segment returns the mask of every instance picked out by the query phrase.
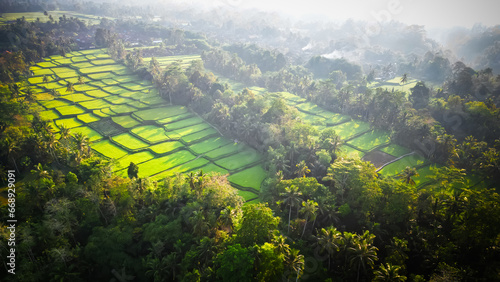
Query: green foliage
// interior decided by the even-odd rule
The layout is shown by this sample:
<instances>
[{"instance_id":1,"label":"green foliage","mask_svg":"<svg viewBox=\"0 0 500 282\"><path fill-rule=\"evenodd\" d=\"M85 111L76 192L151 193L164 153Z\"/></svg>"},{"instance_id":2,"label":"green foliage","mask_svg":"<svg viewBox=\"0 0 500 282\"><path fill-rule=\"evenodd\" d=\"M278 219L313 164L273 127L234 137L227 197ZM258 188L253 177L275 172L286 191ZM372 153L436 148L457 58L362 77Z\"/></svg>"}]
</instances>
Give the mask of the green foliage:
<instances>
[{"instance_id":1,"label":"green foliage","mask_svg":"<svg viewBox=\"0 0 500 282\"><path fill-rule=\"evenodd\" d=\"M236 233L236 241L243 246L253 246L254 244L261 245L270 239L273 231L277 228L280 218L273 216L272 210L264 204L257 204L245 205L243 208L243 216Z\"/></svg>"},{"instance_id":2,"label":"green foliage","mask_svg":"<svg viewBox=\"0 0 500 282\"><path fill-rule=\"evenodd\" d=\"M130 162L127 172L128 176L130 179L134 178L138 178L138 174L139 170L138 166L132 162Z\"/></svg>"},{"instance_id":3,"label":"green foliage","mask_svg":"<svg viewBox=\"0 0 500 282\"><path fill-rule=\"evenodd\" d=\"M235 244L230 246L216 258L215 264L219 266L217 269L217 276L223 281L253 281L253 266L255 258L250 253L249 249L243 247L239 244Z\"/></svg>"}]
</instances>

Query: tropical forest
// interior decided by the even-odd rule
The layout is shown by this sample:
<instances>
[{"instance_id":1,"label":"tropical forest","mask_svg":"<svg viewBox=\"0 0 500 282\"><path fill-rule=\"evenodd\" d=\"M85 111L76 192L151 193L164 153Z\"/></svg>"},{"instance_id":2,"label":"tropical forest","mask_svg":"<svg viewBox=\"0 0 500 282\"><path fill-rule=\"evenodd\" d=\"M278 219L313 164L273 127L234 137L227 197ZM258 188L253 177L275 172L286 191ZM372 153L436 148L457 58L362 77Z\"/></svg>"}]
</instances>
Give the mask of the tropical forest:
<instances>
[{"instance_id":1,"label":"tropical forest","mask_svg":"<svg viewBox=\"0 0 500 282\"><path fill-rule=\"evenodd\" d=\"M133 0L40 0L22 1L0 0L0 259L2 266L0 281L185 281L358 281L500 281L500 22L496 13L500 6L493 1L405 1L401 0L349 1Z\"/></svg>"}]
</instances>

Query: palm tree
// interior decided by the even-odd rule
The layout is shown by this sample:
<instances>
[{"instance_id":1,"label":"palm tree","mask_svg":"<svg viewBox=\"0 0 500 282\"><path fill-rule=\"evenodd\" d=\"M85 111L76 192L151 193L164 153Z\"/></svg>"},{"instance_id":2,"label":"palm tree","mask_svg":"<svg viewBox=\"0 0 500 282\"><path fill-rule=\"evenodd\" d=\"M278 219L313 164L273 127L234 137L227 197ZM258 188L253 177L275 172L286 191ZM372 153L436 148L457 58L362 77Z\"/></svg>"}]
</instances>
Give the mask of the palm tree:
<instances>
[{"instance_id":1,"label":"palm tree","mask_svg":"<svg viewBox=\"0 0 500 282\"><path fill-rule=\"evenodd\" d=\"M292 185L289 187L285 188L286 192L280 194L283 200L282 200L284 204L289 206L289 215L288 230L288 234L289 232L290 227L291 213L292 207L299 206L301 202L302 201L300 197L302 194L298 189L296 186Z\"/></svg>"},{"instance_id":2,"label":"palm tree","mask_svg":"<svg viewBox=\"0 0 500 282\"><path fill-rule=\"evenodd\" d=\"M146 264L148 269L145 273L147 277L152 278L153 281L161 281L162 277L166 277L166 270L167 266L165 265L166 263L166 259L152 258L147 260Z\"/></svg>"},{"instance_id":3,"label":"palm tree","mask_svg":"<svg viewBox=\"0 0 500 282\"><path fill-rule=\"evenodd\" d=\"M410 168L408 165L401 173L399 177L405 184L416 185L415 181L411 178L414 177L418 177L419 175L415 168Z\"/></svg>"},{"instance_id":4,"label":"palm tree","mask_svg":"<svg viewBox=\"0 0 500 282\"><path fill-rule=\"evenodd\" d=\"M318 237L317 238L317 243L319 247L320 245L321 251L326 251L328 254L328 269L330 269L331 262L331 258L334 252L339 250L339 243L341 234L337 229L333 227L329 227L328 229L322 228Z\"/></svg>"},{"instance_id":5,"label":"palm tree","mask_svg":"<svg viewBox=\"0 0 500 282\"><path fill-rule=\"evenodd\" d=\"M18 84L17 83L13 83L10 88L13 96L14 97L18 96L20 93L20 88Z\"/></svg>"},{"instance_id":6,"label":"palm tree","mask_svg":"<svg viewBox=\"0 0 500 282\"><path fill-rule=\"evenodd\" d=\"M299 278L304 269L305 263L303 254L299 254L299 250L295 249L291 249L289 253L286 257L285 260L285 264L288 269L294 273L296 273L296 280L297 282Z\"/></svg>"},{"instance_id":7,"label":"palm tree","mask_svg":"<svg viewBox=\"0 0 500 282\"><path fill-rule=\"evenodd\" d=\"M27 101L32 101L30 102L34 101L33 97L34 93L32 88L30 87L28 87L25 92L26 95L25 98Z\"/></svg>"},{"instance_id":8,"label":"palm tree","mask_svg":"<svg viewBox=\"0 0 500 282\"><path fill-rule=\"evenodd\" d=\"M214 256L217 252L217 251L214 245L214 240L216 239L212 239L208 237L203 237L200 241L198 246L196 247L196 251L197 257L199 262L203 262L203 264L205 264L209 262Z\"/></svg>"},{"instance_id":9,"label":"palm tree","mask_svg":"<svg viewBox=\"0 0 500 282\"><path fill-rule=\"evenodd\" d=\"M191 223L193 226L193 233L198 236L205 235L209 228L208 224L206 220L202 210L197 210L199 211L193 211L193 216L189 219Z\"/></svg>"},{"instance_id":10,"label":"palm tree","mask_svg":"<svg viewBox=\"0 0 500 282\"><path fill-rule=\"evenodd\" d=\"M225 230L229 233L232 232L233 228L233 219L235 212L235 210L231 207L229 206L222 210L218 219L219 224L221 228Z\"/></svg>"},{"instance_id":11,"label":"palm tree","mask_svg":"<svg viewBox=\"0 0 500 282\"><path fill-rule=\"evenodd\" d=\"M75 92L74 85L72 82L67 82L67 85L66 92L70 92L72 95L73 104L75 103L73 95L74 90Z\"/></svg>"},{"instance_id":12,"label":"palm tree","mask_svg":"<svg viewBox=\"0 0 500 282\"><path fill-rule=\"evenodd\" d=\"M402 282L406 281L407 277L403 276L398 273L401 269L401 267L399 266L394 266L389 263L384 264L380 265L380 269L374 272L375 276L374 280L372 281L381 282Z\"/></svg>"},{"instance_id":13,"label":"palm tree","mask_svg":"<svg viewBox=\"0 0 500 282\"><path fill-rule=\"evenodd\" d=\"M165 263L167 270L172 277L171 276L172 280L170 281L176 281L176 275L180 270L180 265L178 261L179 260L179 256L177 252L172 252L169 254L161 260L165 260ZM162 278L165 279L165 277ZM169 280L171 279L166 279Z\"/></svg>"},{"instance_id":14,"label":"palm tree","mask_svg":"<svg viewBox=\"0 0 500 282\"><path fill-rule=\"evenodd\" d=\"M60 141L67 140L69 138L70 134L70 129L63 124L60 124L59 128L60 130L59 134L60 134L59 142Z\"/></svg>"},{"instance_id":15,"label":"palm tree","mask_svg":"<svg viewBox=\"0 0 500 282\"><path fill-rule=\"evenodd\" d=\"M66 92L70 92L71 93L75 91L74 86L75 85L71 82L67 82Z\"/></svg>"},{"instance_id":16,"label":"palm tree","mask_svg":"<svg viewBox=\"0 0 500 282\"><path fill-rule=\"evenodd\" d=\"M80 85L85 83L85 80L83 76L79 75L78 78L78 84L80 84Z\"/></svg>"},{"instance_id":17,"label":"palm tree","mask_svg":"<svg viewBox=\"0 0 500 282\"><path fill-rule=\"evenodd\" d=\"M34 173L36 175L37 179L42 179L51 177L50 176L50 175L43 167L43 165L39 163L39 164L35 166L35 169L30 172Z\"/></svg>"},{"instance_id":18,"label":"palm tree","mask_svg":"<svg viewBox=\"0 0 500 282\"><path fill-rule=\"evenodd\" d=\"M375 236L366 231L363 235L355 239L353 243L353 246L348 248L348 250L351 254L350 255L350 267L357 263L357 281L359 281L359 276L361 267L366 274L366 267L367 265L373 268L374 262L378 259L376 251L379 250L371 244Z\"/></svg>"},{"instance_id":19,"label":"palm tree","mask_svg":"<svg viewBox=\"0 0 500 282\"><path fill-rule=\"evenodd\" d=\"M310 173L311 171L307 166L304 160L303 160L296 165L297 169L295 173L300 176L304 178L305 178L306 174Z\"/></svg>"},{"instance_id":20,"label":"palm tree","mask_svg":"<svg viewBox=\"0 0 500 282\"><path fill-rule=\"evenodd\" d=\"M11 140L10 138L6 138L7 152L9 158L10 156L18 173L19 171L16 161L14 157L15 154L16 156L17 151L21 149L20 148L16 141Z\"/></svg>"},{"instance_id":21,"label":"palm tree","mask_svg":"<svg viewBox=\"0 0 500 282\"><path fill-rule=\"evenodd\" d=\"M284 236L280 235L277 235L280 233L278 232L274 234L273 235L272 242L275 247L276 251L280 254L285 254L283 255L288 256L290 252L290 248L288 244L286 243L286 239Z\"/></svg>"},{"instance_id":22,"label":"palm tree","mask_svg":"<svg viewBox=\"0 0 500 282\"><path fill-rule=\"evenodd\" d=\"M55 89L51 89L50 91L51 95L56 96L58 96L60 93Z\"/></svg>"},{"instance_id":23,"label":"palm tree","mask_svg":"<svg viewBox=\"0 0 500 282\"><path fill-rule=\"evenodd\" d=\"M49 81L49 79L47 75L43 75L42 81L44 81L42 82L46 84L46 87Z\"/></svg>"},{"instance_id":24,"label":"palm tree","mask_svg":"<svg viewBox=\"0 0 500 282\"><path fill-rule=\"evenodd\" d=\"M406 83L408 78L407 79L407 75L405 72L401 78L400 83L405 84Z\"/></svg>"},{"instance_id":25,"label":"palm tree","mask_svg":"<svg viewBox=\"0 0 500 282\"><path fill-rule=\"evenodd\" d=\"M90 143L88 136L86 136L79 132L74 135L73 134L73 138L75 143L76 150L76 154L75 158L77 165L79 165L82 159L90 153L89 147Z\"/></svg>"},{"instance_id":26,"label":"palm tree","mask_svg":"<svg viewBox=\"0 0 500 282\"><path fill-rule=\"evenodd\" d=\"M43 135L43 140L50 153L52 154L53 158L57 163L58 161L58 160L55 153L56 147L58 143L58 142L55 138L54 134L50 131Z\"/></svg>"},{"instance_id":27,"label":"palm tree","mask_svg":"<svg viewBox=\"0 0 500 282\"><path fill-rule=\"evenodd\" d=\"M312 200L307 200L307 202L302 202L303 209L302 207L301 212L302 213L303 213L305 217L306 221L304 225L303 234L302 232L301 238L302 238L305 232L307 224L309 219L311 219L315 220L317 215L316 213L318 209L318 203Z\"/></svg>"}]
</instances>

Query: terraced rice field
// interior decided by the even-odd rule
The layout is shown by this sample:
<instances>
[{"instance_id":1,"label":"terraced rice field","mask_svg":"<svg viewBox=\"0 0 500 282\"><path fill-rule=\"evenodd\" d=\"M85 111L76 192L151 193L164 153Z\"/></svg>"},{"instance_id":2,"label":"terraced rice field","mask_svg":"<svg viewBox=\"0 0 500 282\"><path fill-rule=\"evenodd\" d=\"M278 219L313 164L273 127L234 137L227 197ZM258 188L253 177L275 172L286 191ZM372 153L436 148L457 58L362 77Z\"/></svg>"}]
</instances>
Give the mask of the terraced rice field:
<instances>
[{"instance_id":1,"label":"terraced rice field","mask_svg":"<svg viewBox=\"0 0 500 282\"><path fill-rule=\"evenodd\" d=\"M6 24L11 21L15 21L16 19L24 17L26 21L31 22L37 21L38 18L42 22L46 22L50 21L49 16L45 16L43 12L25 12L23 13L2 13L0 19L0 25ZM100 17L92 15L84 14L73 11L50 11L49 14L56 20L57 20L64 15L69 18L70 17L75 17L86 22L89 21L93 23L91 24L96 24L100 23ZM112 19L112 18L106 17Z\"/></svg>"},{"instance_id":2,"label":"terraced rice field","mask_svg":"<svg viewBox=\"0 0 500 282\"><path fill-rule=\"evenodd\" d=\"M115 159L114 171L126 178L128 165L133 162L139 166L139 177L149 177L154 180L161 180L168 176L200 169L206 172L215 172L229 175L230 182L241 191L241 195L248 200L257 199L262 181L268 176L262 168L262 157L256 151L242 143L236 143L222 136L204 120L184 107L170 105L160 98L150 82L141 80L122 65L115 62L102 50L86 50L69 53L67 57L55 56L48 58L32 67L34 76L29 79L32 89L37 95L41 118L50 120L54 132L58 132L61 125L69 128L72 134L79 132L89 137L93 143L91 147L97 153L105 157ZM75 92L66 92L67 82L75 83ZM160 63L174 62L180 58L161 58ZM186 64L200 56L183 56ZM56 96L51 95L50 89L56 89L61 94ZM43 75L50 75L49 82L43 83ZM83 76L85 84L78 84L78 76Z\"/></svg>"},{"instance_id":3,"label":"terraced rice field","mask_svg":"<svg viewBox=\"0 0 500 282\"><path fill-rule=\"evenodd\" d=\"M401 91L406 92L406 93L407 98L410 93L411 93L410 89L414 87L418 81L419 80L413 79L408 79L408 81L404 83L400 83L401 79L401 77L395 77L395 78L385 81L373 82L368 85L371 88L382 88L391 91L394 89L396 91Z\"/></svg>"},{"instance_id":4,"label":"terraced rice field","mask_svg":"<svg viewBox=\"0 0 500 282\"><path fill-rule=\"evenodd\" d=\"M349 116L329 111L296 95L286 92L278 92L274 93L267 93L266 96L284 99L286 104L297 109L302 122L310 124L318 130L321 131L327 128L333 128L335 131L345 142L339 153L344 156L356 157L371 161L379 167L393 160L393 163L387 165L380 170L379 173L386 176L395 176L408 166L417 168L418 171L422 173L420 177L416 178L417 185L422 185L429 182L426 176L430 174L429 166L430 162L422 156L416 154L397 159L402 156L411 153L410 149L391 143L389 132L384 131L371 128L369 123L354 119ZM397 77L396 79L386 82L387 85L394 86L395 90L400 90L407 91L416 84L416 80L410 80L403 85L399 85L399 81ZM245 85L227 78L223 78L219 76L218 80L227 83L237 91L244 89ZM219 155L230 148L223 147L206 154L208 158ZM259 94L266 93L266 89L261 88L254 93ZM371 86L376 87L375 83ZM231 176L234 182L234 176Z\"/></svg>"},{"instance_id":5,"label":"terraced rice field","mask_svg":"<svg viewBox=\"0 0 500 282\"><path fill-rule=\"evenodd\" d=\"M179 63L180 67L184 69L188 68L191 64L191 62L197 60L201 60L201 56L199 55L180 55L178 56L154 57L156 58L156 59L163 68L175 62ZM152 58L150 57L146 57L145 59L144 57L144 62L148 64Z\"/></svg>"}]
</instances>

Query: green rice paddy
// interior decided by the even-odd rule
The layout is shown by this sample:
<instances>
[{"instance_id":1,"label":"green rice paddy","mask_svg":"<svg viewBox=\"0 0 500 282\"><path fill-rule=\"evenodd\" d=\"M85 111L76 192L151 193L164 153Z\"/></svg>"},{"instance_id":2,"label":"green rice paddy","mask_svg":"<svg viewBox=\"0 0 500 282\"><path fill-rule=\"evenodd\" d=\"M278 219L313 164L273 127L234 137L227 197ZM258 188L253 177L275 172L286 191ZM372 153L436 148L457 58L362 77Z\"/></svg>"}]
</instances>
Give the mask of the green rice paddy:
<instances>
[{"instance_id":1,"label":"green rice paddy","mask_svg":"<svg viewBox=\"0 0 500 282\"><path fill-rule=\"evenodd\" d=\"M379 146L390 143L390 138L389 133L378 130L372 130L372 131L365 133L362 135L349 141L347 143L356 148L358 148L364 151L370 151Z\"/></svg>"},{"instance_id":2,"label":"green rice paddy","mask_svg":"<svg viewBox=\"0 0 500 282\"><path fill-rule=\"evenodd\" d=\"M227 178L232 182L243 187L248 187L253 188L259 192L262 182L266 177L267 174L260 164L256 166L252 167L241 171L231 175Z\"/></svg>"},{"instance_id":3,"label":"green rice paddy","mask_svg":"<svg viewBox=\"0 0 500 282\"><path fill-rule=\"evenodd\" d=\"M352 120L352 121L347 122L331 127L335 130L336 134L340 136L342 139L346 140L369 130L370 128L370 124L366 122Z\"/></svg>"},{"instance_id":4,"label":"green rice paddy","mask_svg":"<svg viewBox=\"0 0 500 282\"><path fill-rule=\"evenodd\" d=\"M419 167L424 165L429 162L423 157L418 154L415 153L415 154L403 157L403 158L399 160L388 165L381 169L379 173L386 176L392 176L397 174L403 171L407 166L410 167Z\"/></svg>"},{"instance_id":5,"label":"green rice paddy","mask_svg":"<svg viewBox=\"0 0 500 282\"><path fill-rule=\"evenodd\" d=\"M40 117L50 121L53 131L57 132L62 125L70 129L70 134L82 133L90 138L92 148L97 154L116 160L114 170L120 175L127 177L126 170L131 161L139 165L139 176L159 180L171 175L197 170L226 174L230 171L236 174L229 180L237 187L256 192L245 192L245 198L254 199L262 181L267 175L261 167L262 158L256 151L241 143L237 144L221 135L207 123L184 107L170 105L164 100L160 98L157 91L149 81L143 81L124 66L110 59L104 50L85 50L69 53L67 57L53 56L33 66L32 70L35 75L29 79L33 91L37 93ZM65 90L68 82L74 83L74 91L70 93ZM185 65L200 56L182 56L186 58ZM54 96L47 93L54 88L62 94ZM161 63L172 62L180 58L161 59ZM77 84L79 75L84 78L85 84ZM49 75L49 82L43 83L43 75Z\"/></svg>"}]
</instances>

